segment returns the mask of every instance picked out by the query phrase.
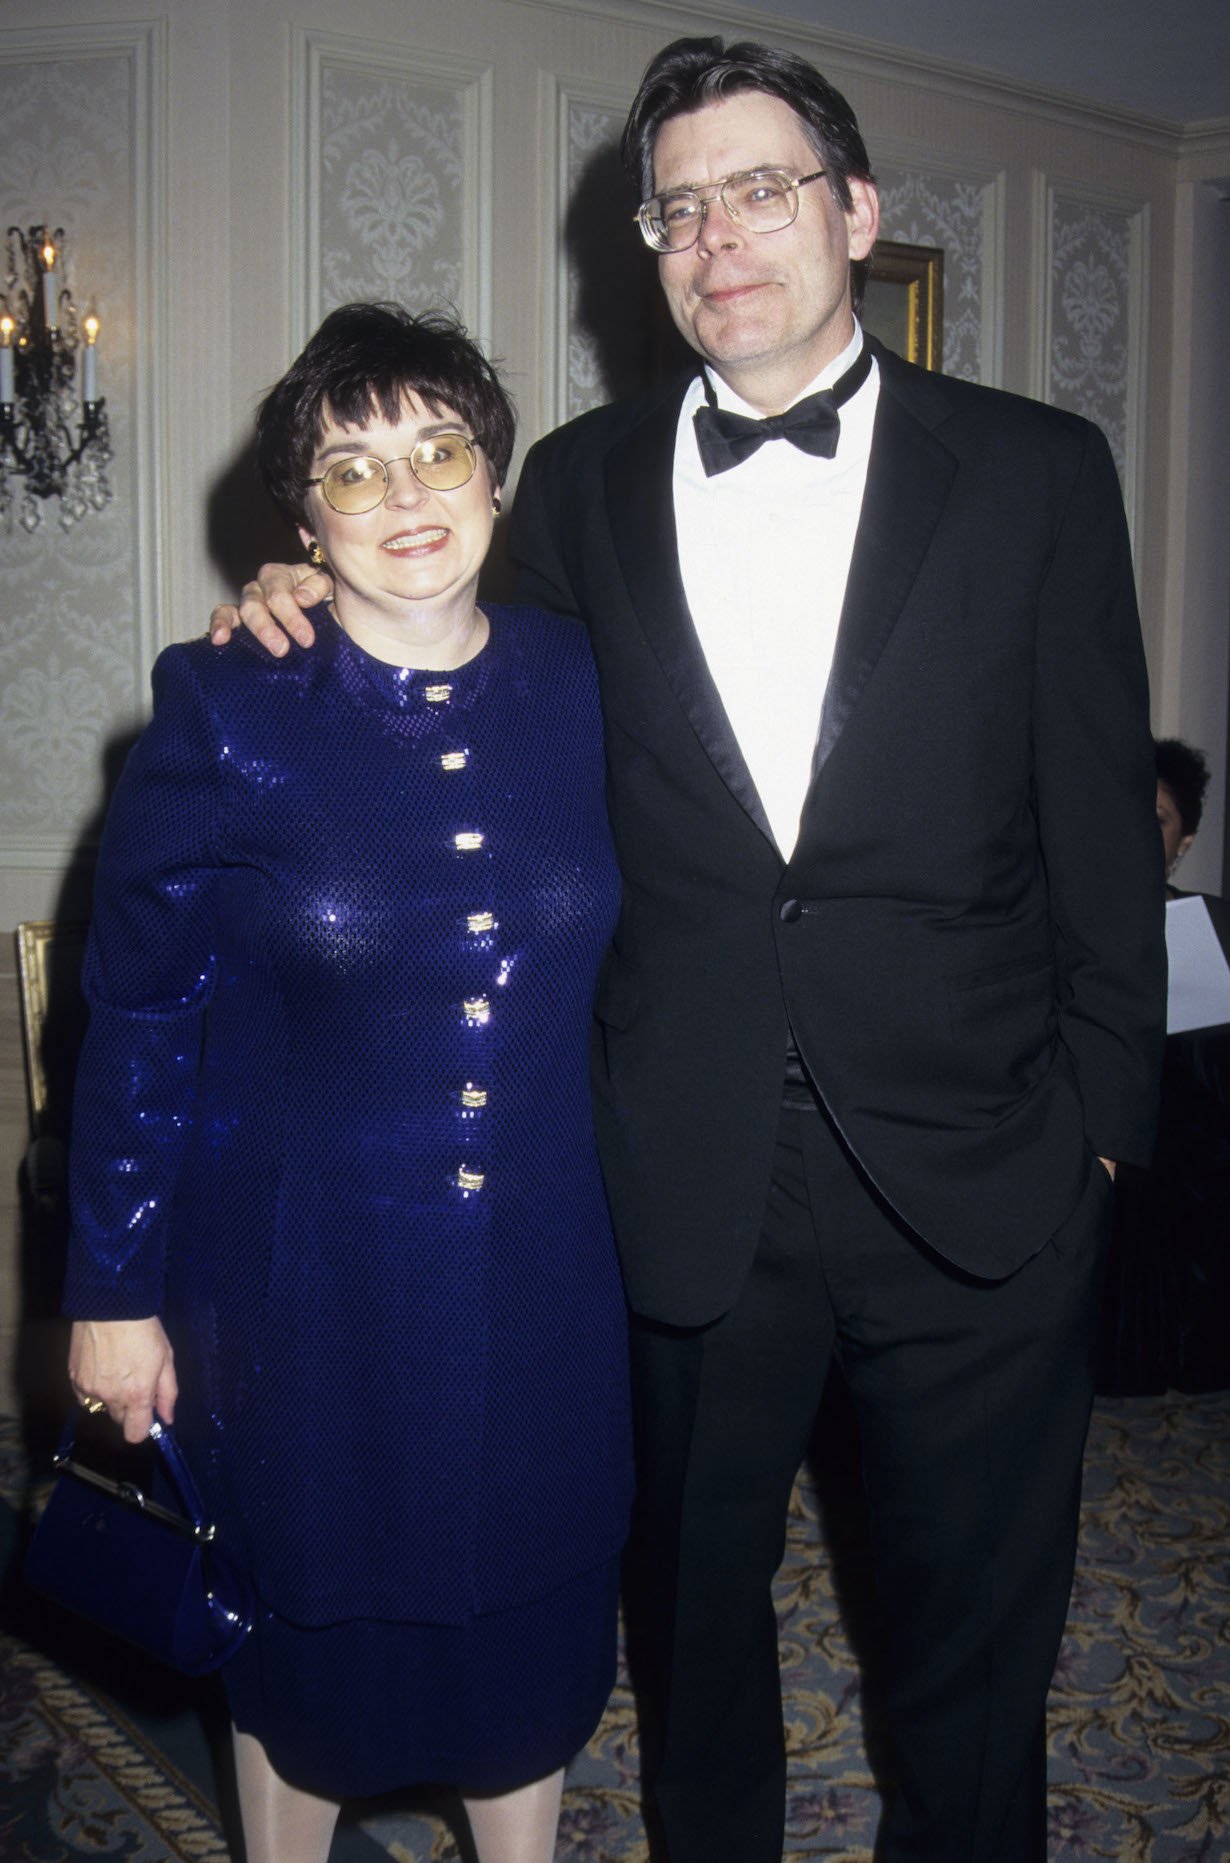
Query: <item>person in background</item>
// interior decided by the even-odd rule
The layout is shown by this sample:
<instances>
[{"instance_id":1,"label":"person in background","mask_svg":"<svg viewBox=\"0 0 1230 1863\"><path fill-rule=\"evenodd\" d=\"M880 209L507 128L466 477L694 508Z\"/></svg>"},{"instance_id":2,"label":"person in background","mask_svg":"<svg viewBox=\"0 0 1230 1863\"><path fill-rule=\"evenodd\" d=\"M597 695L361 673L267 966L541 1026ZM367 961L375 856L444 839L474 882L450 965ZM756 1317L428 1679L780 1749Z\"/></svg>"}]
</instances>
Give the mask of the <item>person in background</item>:
<instances>
[{"instance_id":1,"label":"person in background","mask_svg":"<svg viewBox=\"0 0 1230 1863\"><path fill-rule=\"evenodd\" d=\"M1230 1024L1171 1032L1165 1043L1156 1149L1149 1169L1129 1164L1117 1181L1098 1374L1098 1391L1115 1396L1230 1389L1230 1106ZM1190 898L1171 883L1175 869L1196 839L1211 773L1203 752L1178 738L1156 739L1157 817L1163 843L1167 900ZM1208 906L1221 918L1221 902L1213 899Z\"/></svg>"},{"instance_id":2,"label":"person in background","mask_svg":"<svg viewBox=\"0 0 1230 1863\"><path fill-rule=\"evenodd\" d=\"M643 1749L668 1863L780 1863L786 1763L771 1582L782 1553L786 1507L832 1360L839 1362L857 1411L886 1652L895 1778L877 1853L885 1863L1031 1863L1045 1854L1045 1698L1067 1611L1115 1161L1149 1158L1164 1010L1163 906L1146 679L1120 486L1104 436L1075 415L913 368L862 333L851 281L873 252L879 212L868 154L849 103L808 63L768 46L701 37L668 44L644 73L623 136L641 224L673 320L699 359L692 373L573 421L530 449L518 486L508 545L526 599L585 620L598 662L623 910L598 988L594 1084L599 1140L631 1307L640 1491L637 1536L657 1694ZM244 593L243 618L275 640L263 595L297 638L324 585L271 569Z\"/></svg>"},{"instance_id":3,"label":"person in background","mask_svg":"<svg viewBox=\"0 0 1230 1863\"><path fill-rule=\"evenodd\" d=\"M1180 896L1172 883L1174 872L1192 844L1199 829L1210 773L1204 754L1176 737L1155 740L1155 763L1157 779L1157 817L1162 833L1168 898Z\"/></svg>"},{"instance_id":4,"label":"person in background","mask_svg":"<svg viewBox=\"0 0 1230 1863\"><path fill-rule=\"evenodd\" d=\"M105 827L85 981L92 1012L78 1079L72 1146L71 1384L83 1404L107 1407L133 1442L173 1415L225 1543L246 1559L260 1597L255 1629L226 1668L247 1863L318 1863L328 1855L340 1799L432 1780L461 1788L481 1863L551 1863L564 1764L596 1727L614 1677L617 1580L631 1488L625 1308L595 1148L586 1066L591 1000L620 899L604 804L600 717L593 663L581 628L530 606L479 606L475 593L513 444L514 414L496 373L456 325L389 306L354 304L331 314L260 408L259 457L266 483L332 581L332 599L312 610L318 649L282 663L256 650L218 655L205 643L167 649L154 668L155 715L128 762Z\"/></svg>"}]
</instances>

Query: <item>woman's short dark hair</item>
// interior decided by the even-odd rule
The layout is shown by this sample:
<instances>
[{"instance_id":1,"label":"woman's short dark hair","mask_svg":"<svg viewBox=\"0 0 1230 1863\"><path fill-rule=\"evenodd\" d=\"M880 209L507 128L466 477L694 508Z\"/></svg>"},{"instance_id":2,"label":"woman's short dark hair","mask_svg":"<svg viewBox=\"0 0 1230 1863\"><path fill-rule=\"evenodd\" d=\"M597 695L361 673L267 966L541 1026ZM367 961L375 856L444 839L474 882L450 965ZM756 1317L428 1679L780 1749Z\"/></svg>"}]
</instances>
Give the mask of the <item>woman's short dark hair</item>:
<instances>
[{"instance_id":1,"label":"woman's short dark hair","mask_svg":"<svg viewBox=\"0 0 1230 1863\"><path fill-rule=\"evenodd\" d=\"M1156 779L1169 790L1177 806L1184 835L1196 835L1202 817L1205 795L1210 779L1210 772L1204 753L1175 737L1155 740Z\"/></svg>"},{"instance_id":2,"label":"woman's short dark hair","mask_svg":"<svg viewBox=\"0 0 1230 1863\"><path fill-rule=\"evenodd\" d=\"M690 113L743 92L758 91L779 98L792 109L825 168L835 197L844 210L851 208L850 178L873 181L868 155L854 112L844 97L806 60L756 42L738 42L727 46L716 36L678 39L662 49L648 65L627 118L621 145L622 159L643 201L654 193L653 152L658 133L667 119Z\"/></svg>"},{"instance_id":3,"label":"woman's short dark hair","mask_svg":"<svg viewBox=\"0 0 1230 1863\"><path fill-rule=\"evenodd\" d=\"M273 498L296 524L305 523L306 483L327 417L362 428L378 413L392 423L400 418L405 394L412 390L434 415L449 409L461 418L488 457L497 485L505 480L515 440L516 411L495 370L457 321L439 312L414 315L395 303L354 302L330 312L285 374L266 395L257 416L257 454L259 469Z\"/></svg>"}]
</instances>

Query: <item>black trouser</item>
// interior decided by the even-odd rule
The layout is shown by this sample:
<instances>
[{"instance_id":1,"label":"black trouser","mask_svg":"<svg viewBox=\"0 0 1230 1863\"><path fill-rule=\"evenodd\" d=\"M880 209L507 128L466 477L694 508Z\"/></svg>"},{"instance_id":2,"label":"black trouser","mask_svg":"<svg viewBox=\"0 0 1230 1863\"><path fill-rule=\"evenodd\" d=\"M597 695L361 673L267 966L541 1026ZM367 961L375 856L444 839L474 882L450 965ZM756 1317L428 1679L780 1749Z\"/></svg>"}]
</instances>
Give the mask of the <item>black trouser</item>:
<instances>
[{"instance_id":1,"label":"black trouser","mask_svg":"<svg viewBox=\"0 0 1230 1863\"><path fill-rule=\"evenodd\" d=\"M836 1355L857 1409L886 1656L886 1695L898 1785L882 1831L882 1863L1032 1863L1045 1856L1044 1703L1064 1624L1074 1558L1081 1460L1092 1399L1096 1325L1111 1183L1095 1160L1081 1205L1044 1250L1004 1283L977 1282L927 1250L873 1192L821 1115L785 1111L757 1259L734 1309L707 1329L681 1331L638 1322L633 1344L641 1458L638 1540L644 1636L655 1667L659 1711L652 1719L647 1768L671 1863L779 1863L783 1840L785 1767L772 1579L783 1555L787 1500L812 1430L830 1359Z\"/></svg>"}]
</instances>

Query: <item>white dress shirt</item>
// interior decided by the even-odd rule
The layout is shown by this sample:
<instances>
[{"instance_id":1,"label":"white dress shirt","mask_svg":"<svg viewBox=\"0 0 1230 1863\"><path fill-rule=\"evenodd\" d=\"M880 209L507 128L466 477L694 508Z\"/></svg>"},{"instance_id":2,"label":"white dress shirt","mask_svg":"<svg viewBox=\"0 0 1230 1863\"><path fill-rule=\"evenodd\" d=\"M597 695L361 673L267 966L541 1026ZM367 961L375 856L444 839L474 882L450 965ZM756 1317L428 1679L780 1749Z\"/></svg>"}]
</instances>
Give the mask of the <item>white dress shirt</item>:
<instances>
[{"instance_id":1,"label":"white dress shirt","mask_svg":"<svg viewBox=\"0 0 1230 1863\"><path fill-rule=\"evenodd\" d=\"M697 452L692 415L706 400L699 376L685 394L677 428L673 488L681 575L689 608L707 663L784 859L793 852L812 761L865 485L879 384L875 362L867 379L840 411L840 438L834 459L813 458L783 438L768 441L736 467L707 479ZM850 344L796 399L832 385L856 359L864 343L858 324ZM718 405L757 419L759 414L709 370Z\"/></svg>"}]
</instances>

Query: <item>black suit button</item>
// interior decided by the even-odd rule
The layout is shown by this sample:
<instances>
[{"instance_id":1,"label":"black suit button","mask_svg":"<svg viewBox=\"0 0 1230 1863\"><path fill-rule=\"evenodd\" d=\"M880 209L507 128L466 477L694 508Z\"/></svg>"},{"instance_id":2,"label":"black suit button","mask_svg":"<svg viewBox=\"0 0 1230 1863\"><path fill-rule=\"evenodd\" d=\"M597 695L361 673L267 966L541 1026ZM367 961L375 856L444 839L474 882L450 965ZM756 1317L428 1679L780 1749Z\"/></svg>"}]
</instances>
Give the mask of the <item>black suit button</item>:
<instances>
[{"instance_id":1,"label":"black suit button","mask_svg":"<svg viewBox=\"0 0 1230 1863\"><path fill-rule=\"evenodd\" d=\"M798 920L802 914L802 908L798 899L789 899L782 903L779 909L779 916L782 922L792 923Z\"/></svg>"}]
</instances>

